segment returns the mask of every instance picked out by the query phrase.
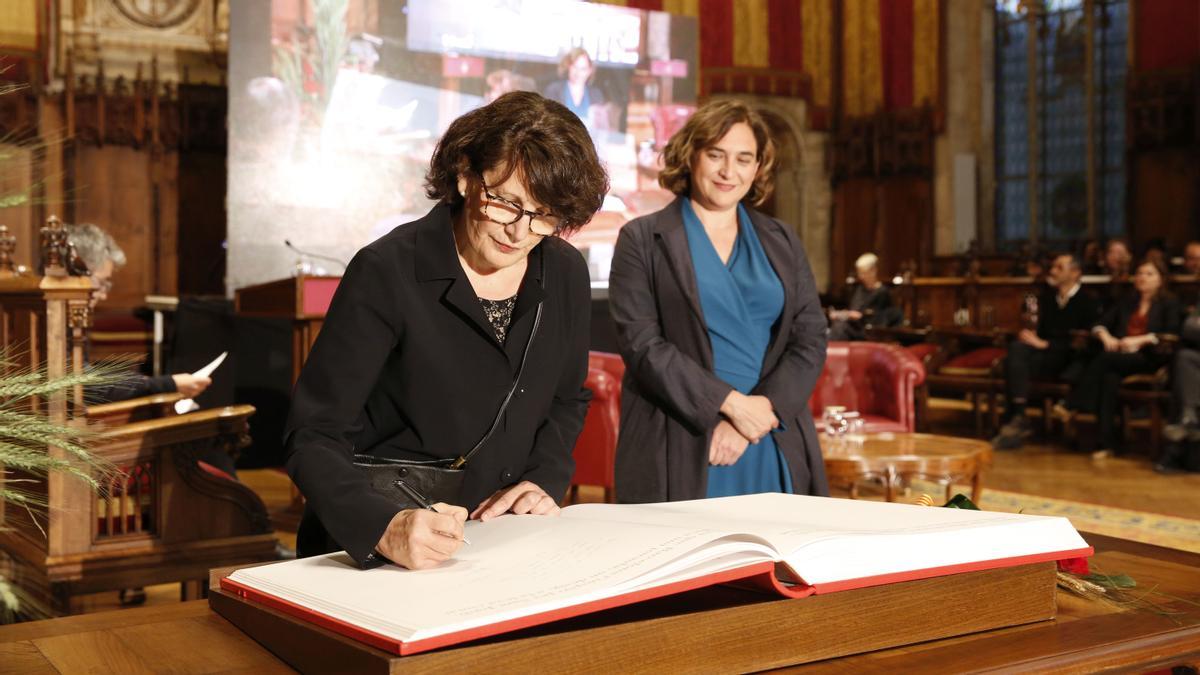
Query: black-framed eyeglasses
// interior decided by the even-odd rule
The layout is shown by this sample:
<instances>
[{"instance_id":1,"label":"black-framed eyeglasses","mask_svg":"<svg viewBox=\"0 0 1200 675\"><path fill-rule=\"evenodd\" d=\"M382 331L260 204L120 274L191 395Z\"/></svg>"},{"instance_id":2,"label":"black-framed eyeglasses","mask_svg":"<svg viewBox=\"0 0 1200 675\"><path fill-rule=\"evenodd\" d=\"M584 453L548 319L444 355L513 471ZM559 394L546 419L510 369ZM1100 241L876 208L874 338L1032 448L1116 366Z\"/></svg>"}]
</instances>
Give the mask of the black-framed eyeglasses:
<instances>
[{"instance_id":1,"label":"black-framed eyeglasses","mask_svg":"<svg viewBox=\"0 0 1200 675\"><path fill-rule=\"evenodd\" d=\"M562 226L563 222L561 218L552 214L535 211L526 210L519 204L494 194L484 184L483 189L485 197L484 211L487 218L499 224L506 225L515 224L525 217L529 217L529 230L535 234L542 236L550 236L556 233Z\"/></svg>"}]
</instances>

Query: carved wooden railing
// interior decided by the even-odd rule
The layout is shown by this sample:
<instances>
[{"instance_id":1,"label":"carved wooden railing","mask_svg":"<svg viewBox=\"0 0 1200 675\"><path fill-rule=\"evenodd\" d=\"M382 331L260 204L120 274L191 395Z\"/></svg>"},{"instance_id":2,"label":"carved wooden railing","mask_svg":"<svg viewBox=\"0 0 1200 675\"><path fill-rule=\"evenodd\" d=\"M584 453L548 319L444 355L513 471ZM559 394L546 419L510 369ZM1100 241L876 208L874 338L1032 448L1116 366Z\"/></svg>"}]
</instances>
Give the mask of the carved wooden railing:
<instances>
[{"instance_id":1,"label":"carved wooden railing","mask_svg":"<svg viewBox=\"0 0 1200 675\"><path fill-rule=\"evenodd\" d=\"M185 588L198 590L209 568L275 559L275 540L264 504L252 490L215 467L248 443L248 420L255 410L246 404L176 416L173 405L181 395L170 394L86 407L81 387L70 393L61 392L37 404L57 422L102 425L90 447L120 472L98 474L102 489L97 493L83 481L57 473L28 485L41 494L50 507L41 515L0 502L0 570L36 604L53 613L70 612L73 595L170 582L185 582ZM89 276L72 276L71 245L60 236L61 224L52 218L43 232L43 265L47 276L0 274L0 347L8 350L9 361L0 367L14 370L44 367L51 377L82 370L93 283ZM47 452L66 459L65 452L51 446ZM0 255L5 245L0 233Z\"/></svg>"}]
</instances>

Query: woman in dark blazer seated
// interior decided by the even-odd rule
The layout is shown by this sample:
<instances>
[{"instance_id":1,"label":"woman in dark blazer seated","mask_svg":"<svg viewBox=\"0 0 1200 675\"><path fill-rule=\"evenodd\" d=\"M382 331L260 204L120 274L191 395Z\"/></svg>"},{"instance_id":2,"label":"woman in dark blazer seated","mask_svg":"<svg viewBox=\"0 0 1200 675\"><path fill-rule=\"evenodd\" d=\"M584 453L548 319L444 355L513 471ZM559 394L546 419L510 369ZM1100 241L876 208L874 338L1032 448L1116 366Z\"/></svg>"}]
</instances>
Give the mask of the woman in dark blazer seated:
<instances>
[{"instance_id":1,"label":"woman in dark blazer seated","mask_svg":"<svg viewBox=\"0 0 1200 675\"><path fill-rule=\"evenodd\" d=\"M1134 292L1126 294L1107 310L1092 332L1102 347L1090 360L1083 374L1073 388L1066 403L1066 411L1059 410L1060 415L1069 415L1073 411L1095 413L1097 417L1097 446L1094 456L1099 458L1111 455L1118 448L1113 421L1121 379L1132 374L1154 372L1166 362L1155 348L1161 334L1178 334L1181 320L1180 304L1167 290L1167 272L1159 260L1146 260L1137 267L1133 278Z\"/></svg>"},{"instance_id":2,"label":"woman in dark blazer seated","mask_svg":"<svg viewBox=\"0 0 1200 675\"><path fill-rule=\"evenodd\" d=\"M770 192L775 150L764 119L740 102L720 101L704 105L666 145L660 183L680 197L664 209L626 224L620 232L611 269L609 296L620 350L626 364L615 474L616 496L622 502L667 501L771 491L828 495L819 444L807 402L825 362L826 324L807 257L791 226L745 206L763 202Z\"/></svg>"},{"instance_id":3,"label":"woman in dark blazer seated","mask_svg":"<svg viewBox=\"0 0 1200 675\"><path fill-rule=\"evenodd\" d=\"M431 567L451 557L461 544L466 517L486 519L505 513L555 514L573 471L572 448L583 423L590 394L584 388L589 337L590 287L586 264L576 249L559 237L585 224L601 205L609 183L582 122L562 105L530 92L513 92L452 122L433 154L426 182L428 196L441 202L422 219L399 227L358 252L344 274L317 341L297 383L285 438L289 473L308 501L296 544L302 557L343 548L364 567L383 557L411 569ZM437 511L401 510L373 489L351 461L355 452L390 458L428 460L458 457L484 436L508 391L529 340L528 361L499 427L468 464L460 498L455 505L436 504ZM544 309L534 334L539 302Z\"/></svg>"}]
</instances>

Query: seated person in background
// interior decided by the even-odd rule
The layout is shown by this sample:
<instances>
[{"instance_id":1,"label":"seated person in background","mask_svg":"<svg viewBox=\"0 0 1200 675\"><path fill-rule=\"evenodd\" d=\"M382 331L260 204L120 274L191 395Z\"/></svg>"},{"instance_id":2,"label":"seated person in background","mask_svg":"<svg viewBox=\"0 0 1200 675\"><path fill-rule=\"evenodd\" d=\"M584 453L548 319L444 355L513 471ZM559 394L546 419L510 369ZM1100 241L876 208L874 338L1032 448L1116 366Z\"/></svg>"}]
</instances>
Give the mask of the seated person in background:
<instances>
[{"instance_id":1,"label":"seated person in background","mask_svg":"<svg viewBox=\"0 0 1200 675\"><path fill-rule=\"evenodd\" d=\"M830 310L829 315L832 322L828 340L837 341L865 340L865 324L890 325L894 323L896 318L889 289L879 280L878 267L878 257L872 253L864 253L855 262L856 275L858 282L851 296L847 310Z\"/></svg>"},{"instance_id":2,"label":"seated person in background","mask_svg":"<svg viewBox=\"0 0 1200 675\"><path fill-rule=\"evenodd\" d=\"M1091 331L1104 348L1092 357L1083 374L1075 384L1065 405L1056 406L1056 414L1069 418L1072 411L1095 412L1097 419L1097 448L1092 457L1099 459L1112 455L1118 446L1113 421L1116 409L1118 391L1121 379L1132 374L1153 372L1163 365L1164 357L1155 350L1159 334L1177 334L1180 326L1180 309L1177 300L1168 292L1166 271L1161 262L1147 260L1138 265L1134 278L1135 293L1127 294L1106 311L1100 322Z\"/></svg>"},{"instance_id":3,"label":"seated person in background","mask_svg":"<svg viewBox=\"0 0 1200 675\"><path fill-rule=\"evenodd\" d=\"M1097 289L1097 298L1100 303L1102 311L1106 311L1120 301L1124 295L1131 293L1128 285L1132 255L1128 242L1121 238L1111 238L1106 244L1102 261L1102 273L1110 276L1110 282L1103 289Z\"/></svg>"},{"instance_id":4,"label":"seated person in background","mask_svg":"<svg viewBox=\"0 0 1200 675\"><path fill-rule=\"evenodd\" d=\"M1022 244L1019 251L1013 259L1007 274L1013 277L1027 276L1033 277L1036 283L1041 281L1049 265L1052 261L1048 259L1047 252L1040 247L1027 242Z\"/></svg>"},{"instance_id":5,"label":"seated person in background","mask_svg":"<svg viewBox=\"0 0 1200 675\"><path fill-rule=\"evenodd\" d=\"M1114 281L1128 279L1132 257L1131 250L1127 241L1118 237L1107 240L1103 261L1103 273L1110 275Z\"/></svg>"},{"instance_id":6,"label":"seated person in background","mask_svg":"<svg viewBox=\"0 0 1200 675\"><path fill-rule=\"evenodd\" d=\"M1194 240L1187 243L1184 249L1184 258L1182 274L1200 276L1200 240Z\"/></svg>"},{"instance_id":7,"label":"seated person in background","mask_svg":"<svg viewBox=\"0 0 1200 675\"><path fill-rule=\"evenodd\" d=\"M1166 245L1164 240L1160 236L1152 239L1147 243L1142 256L1142 260L1158 260L1169 272L1169 259L1166 253Z\"/></svg>"},{"instance_id":8,"label":"seated person in background","mask_svg":"<svg viewBox=\"0 0 1200 675\"><path fill-rule=\"evenodd\" d=\"M107 299L108 292L112 287L112 276L116 268L124 265L126 261L125 253L108 233L94 224L65 224L65 230L77 253L86 266L97 286L91 298L92 307ZM87 398L90 403L99 403L121 401L154 394L177 391L190 399L203 392L212 383L210 378L181 373L172 375L152 376L130 373L129 377L115 384L87 388Z\"/></svg>"},{"instance_id":9,"label":"seated person in background","mask_svg":"<svg viewBox=\"0 0 1200 675\"><path fill-rule=\"evenodd\" d=\"M1023 329L1008 347L1005 363L1006 406L1005 411L1008 421L991 443L997 449L1017 449L1032 433L1032 426L1025 413L1031 378L1035 373L1044 378L1072 379L1082 366L1082 355L1071 346L1071 331L1088 330L1095 324L1099 314L1099 305L1081 286L1082 260L1075 255L1063 253L1055 257L1046 279L1047 288L1038 300L1037 330Z\"/></svg>"},{"instance_id":10,"label":"seated person in background","mask_svg":"<svg viewBox=\"0 0 1200 675\"><path fill-rule=\"evenodd\" d=\"M1034 283L1039 283L1045 281L1046 267L1043 260L1038 257L1031 257L1024 262L1023 272L1025 276L1033 277Z\"/></svg>"},{"instance_id":11,"label":"seated person in background","mask_svg":"<svg viewBox=\"0 0 1200 675\"><path fill-rule=\"evenodd\" d=\"M1166 426L1163 433L1166 443L1161 459L1155 466L1155 470L1161 473L1177 473L1186 469L1200 472L1200 308L1196 308L1183 323L1180 332L1181 346L1176 352L1172 375L1173 385L1173 402L1176 407L1175 422Z\"/></svg>"},{"instance_id":12,"label":"seated person in background","mask_svg":"<svg viewBox=\"0 0 1200 675\"><path fill-rule=\"evenodd\" d=\"M1081 249L1080 255L1083 265L1083 273L1086 275L1098 275L1104 273L1103 264L1101 258L1101 249L1099 243L1096 239L1087 239Z\"/></svg>"}]
</instances>

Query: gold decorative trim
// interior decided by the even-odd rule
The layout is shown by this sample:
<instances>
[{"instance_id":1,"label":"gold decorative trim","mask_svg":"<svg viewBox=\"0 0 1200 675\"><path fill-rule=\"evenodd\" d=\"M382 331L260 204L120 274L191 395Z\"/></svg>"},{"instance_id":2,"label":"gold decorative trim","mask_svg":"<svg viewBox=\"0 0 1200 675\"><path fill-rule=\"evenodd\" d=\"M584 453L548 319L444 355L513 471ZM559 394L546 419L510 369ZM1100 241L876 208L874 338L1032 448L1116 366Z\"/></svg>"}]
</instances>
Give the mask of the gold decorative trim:
<instances>
[{"instance_id":1,"label":"gold decorative trim","mask_svg":"<svg viewBox=\"0 0 1200 675\"><path fill-rule=\"evenodd\" d=\"M113 6L126 18L137 25L159 29L171 28L181 25L194 15L200 4L200 0L155 0L149 3L151 8L147 10L142 7L144 3L137 0L112 0ZM165 1L167 5L164 9L162 6Z\"/></svg>"}]
</instances>

